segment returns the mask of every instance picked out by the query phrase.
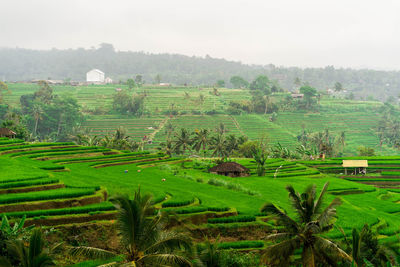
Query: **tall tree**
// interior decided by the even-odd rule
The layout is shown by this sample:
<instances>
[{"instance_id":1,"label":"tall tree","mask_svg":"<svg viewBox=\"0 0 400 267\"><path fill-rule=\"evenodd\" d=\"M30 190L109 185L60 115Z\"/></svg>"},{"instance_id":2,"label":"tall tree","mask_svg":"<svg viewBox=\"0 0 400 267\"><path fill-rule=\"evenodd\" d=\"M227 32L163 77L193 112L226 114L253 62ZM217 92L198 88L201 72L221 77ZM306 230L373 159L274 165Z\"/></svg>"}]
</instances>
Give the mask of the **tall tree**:
<instances>
[{"instance_id":1,"label":"tall tree","mask_svg":"<svg viewBox=\"0 0 400 267\"><path fill-rule=\"evenodd\" d=\"M166 229L166 216L160 213L157 214L152 202L152 196L147 194L142 197L140 187L135 193L133 200L125 195L119 195L110 199L117 209L118 213L117 222L117 228L120 239L121 246L128 262L132 265L137 267L144 266L193 266L188 258L191 253L192 247L192 243L189 235ZM80 246L71 249L72 255L83 255L98 258L108 258L116 256L114 253L104 250L91 247Z\"/></svg>"},{"instance_id":2,"label":"tall tree","mask_svg":"<svg viewBox=\"0 0 400 267\"><path fill-rule=\"evenodd\" d=\"M181 153L183 154L187 151L185 150L190 150L190 147L192 143L191 135L187 129L183 128L181 128L180 132L175 134L175 145L174 149L176 153Z\"/></svg>"},{"instance_id":3,"label":"tall tree","mask_svg":"<svg viewBox=\"0 0 400 267\"><path fill-rule=\"evenodd\" d=\"M259 176L263 176L265 173L265 164L268 157L268 154L266 145L263 140L261 140L256 147L253 147L252 154L253 158L255 161L257 165L257 175Z\"/></svg>"},{"instance_id":4,"label":"tall tree","mask_svg":"<svg viewBox=\"0 0 400 267\"><path fill-rule=\"evenodd\" d=\"M247 81L243 78L240 76L232 76L230 80L230 82L233 86L235 88L247 88L249 85L248 81Z\"/></svg>"},{"instance_id":5,"label":"tall tree","mask_svg":"<svg viewBox=\"0 0 400 267\"><path fill-rule=\"evenodd\" d=\"M161 75L159 74L157 74L154 79L154 80L156 84L160 84L161 82Z\"/></svg>"},{"instance_id":6,"label":"tall tree","mask_svg":"<svg viewBox=\"0 0 400 267\"><path fill-rule=\"evenodd\" d=\"M314 98L317 94L317 92L315 88L305 85L307 86L302 86L299 91L300 91L300 93L304 94L304 100L306 104L306 108L310 108L312 106L313 102L313 96Z\"/></svg>"},{"instance_id":7,"label":"tall tree","mask_svg":"<svg viewBox=\"0 0 400 267\"><path fill-rule=\"evenodd\" d=\"M36 104L33 106L32 113L35 120L34 134L36 137L37 131L37 129L39 121L42 119L43 111L43 110L40 104Z\"/></svg>"},{"instance_id":8,"label":"tall tree","mask_svg":"<svg viewBox=\"0 0 400 267\"><path fill-rule=\"evenodd\" d=\"M343 87L341 83L340 82L336 82L334 85L334 90L337 92L339 92L343 90Z\"/></svg>"},{"instance_id":9,"label":"tall tree","mask_svg":"<svg viewBox=\"0 0 400 267\"><path fill-rule=\"evenodd\" d=\"M127 79L127 83L128 87L130 90L134 88L135 86L136 88L136 85L135 80L131 79Z\"/></svg>"},{"instance_id":10,"label":"tall tree","mask_svg":"<svg viewBox=\"0 0 400 267\"><path fill-rule=\"evenodd\" d=\"M3 101L3 96L4 92L10 92L8 87L7 84L2 81L0 81L0 105Z\"/></svg>"},{"instance_id":11,"label":"tall tree","mask_svg":"<svg viewBox=\"0 0 400 267\"><path fill-rule=\"evenodd\" d=\"M250 85L250 89L255 90L260 90L264 92L264 94L270 94L271 92L271 83L267 76L265 75L259 75L255 80L254 79Z\"/></svg>"},{"instance_id":12,"label":"tall tree","mask_svg":"<svg viewBox=\"0 0 400 267\"><path fill-rule=\"evenodd\" d=\"M203 155L205 155L206 146L208 145L210 141L209 134L209 130L207 129L201 129L199 130L195 130L194 133L194 137L192 140L193 148L198 152L199 152L201 148L203 151Z\"/></svg>"},{"instance_id":13,"label":"tall tree","mask_svg":"<svg viewBox=\"0 0 400 267\"><path fill-rule=\"evenodd\" d=\"M210 149L213 150L212 156L218 156L222 158L225 158L229 156L229 153L227 147L227 141L224 134L218 133L217 135L212 137L210 144Z\"/></svg>"},{"instance_id":14,"label":"tall tree","mask_svg":"<svg viewBox=\"0 0 400 267\"><path fill-rule=\"evenodd\" d=\"M280 209L271 203L267 203L261 208L261 212L275 216L278 220L279 224L284 227L282 231L278 233L269 235L267 240L280 241L279 243L270 246L265 249L262 256L263 263L279 266L289 266L291 262L295 250L302 249L301 260L303 266L315 267L320 265L327 266L335 266L338 262L343 261L351 262L352 258L335 244L331 241L321 236L321 234L325 233L334 227L334 218L336 214L336 207L341 204L341 200L337 197L323 210L323 198L327 191L329 183L326 183L318 197L316 194L316 185L308 186L305 191L301 194L295 191L293 187L289 185L286 188L289 193L289 198L295 212L300 221L297 222Z\"/></svg>"}]
</instances>

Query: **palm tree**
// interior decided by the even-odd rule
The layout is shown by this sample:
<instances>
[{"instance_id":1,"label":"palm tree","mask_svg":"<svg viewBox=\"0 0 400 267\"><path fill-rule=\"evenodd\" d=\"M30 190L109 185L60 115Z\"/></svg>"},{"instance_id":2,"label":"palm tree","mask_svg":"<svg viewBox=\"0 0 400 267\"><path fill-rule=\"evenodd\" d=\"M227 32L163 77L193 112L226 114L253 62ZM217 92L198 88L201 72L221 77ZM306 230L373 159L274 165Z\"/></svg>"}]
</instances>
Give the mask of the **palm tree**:
<instances>
[{"instance_id":1,"label":"palm tree","mask_svg":"<svg viewBox=\"0 0 400 267\"><path fill-rule=\"evenodd\" d=\"M203 94L199 94L198 102L200 106L201 105L202 106L204 104L205 100L205 96Z\"/></svg>"},{"instance_id":2,"label":"palm tree","mask_svg":"<svg viewBox=\"0 0 400 267\"><path fill-rule=\"evenodd\" d=\"M160 143L160 147L157 149L161 150L165 150L164 151L168 156L172 156L172 154L174 150L174 143L169 139L167 139L166 142Z\"/></svg>"},{"instance_id":3,"label":"palm tree","mask_svg":"<svg viewBox=\"0 0 400 267\"><path fill-rule=\"evenodd\" d=\"M393 266L397 266L395 251L395 249L392 249L390 243L382 244L378 242L378 233L373 231L369 225L365 224L360 233L355 227L352 232L352 236L351 249L353 260L356 265L360 267L365 266L369 266L367 262L374 266L388 266L387 263L391 263ZM395 241L393 245L397 245L399 241ZM345 241L349 240L345 236ZM348 242L349 248L350 246L350 242ZM342 231L343 235L344 233L343 229Z\"/></svg>"},{"instance_id":4,"label":"palm tree","mask_svg":"<svg viewBox=\"0 0 400 267\"><path fill-rule=\"evenodd\" d=\"M152 199L151 195L146 195L142 196L139 188L135 193L133 200L130 200L128 196L119 195L109 200L114 204L118 211L117 228L120 238L121 247L124 249L124 253L131 266L192 266L191 262L186 257L178 252L185 253L191 252L192 246L191 240L189 236L172 230L166 230L164 226L165 216L160 213L154 216L156 211L152 203ZM71 249L72 255L83 255L98 258L108 258L116 256L113 252L91 247L76 247Z\"/></svg>"},{"instance_id":5,"label":"palm tree","mask_svg":"<svg viewBox=\"0 0 400 267\"><path fill-rule=\"evenodd\" d=\"M210 142L210 149L213 150L212 156L220 156L221 158L225 158L229 156L229 154L227 148L227 142L224 135L222 134L218 134L212 138Z\"/></svg>"},{"instance_id":6,"label":"palm tree","mask_svg":"<svg viewBox=\"0 0 400 267\"><path fill-rule=\"evenodd\" d=\"M25 267L40 267L55 266L55 265L52 259L49 255L44 249L44 241L41 230L37 227L33 232L30 238L29 243L29 247L26 247L22 240L16 240L12 241L8 244L7 249L11 256L19 262L18 266ZM1 266L16 266L9 263L8 259L2 258L0 261Z\"/></svg>"},{"instance_id":7,"label":"palm tree","mask_svg":"<svg viewBox=\"0 0 400 267\"><path fill-rule=\"evenodd\" d=\"M209 133L208 129L202 129L200 130L196 130L194 133L195 135L193 139L192 138L193 147L198 153L201 148L202 148L203 152L203 155L205 155L205 151L206 147L209 143L210 142L209 137Z\"/></svg>"},{"instance_id":8,"label":"palm tree","mask_svg":"<svg viewBox=\"0 0 400 267\"><path fill-rule=\"evenodd\" d=\"M268 237L269 240L282 241L278 243L270 246L264 250L262 257L263 262L271 265L286 266L290 266L291 257L296 249L302 249L301 259L303 266L309 266L313 267L319 264L326 266L333 266L340 261L350 261L353 259L334 243L329 240L322 237L319 235L332 229L334 216L336 215L336 207L341 204L341 200L336 198L324 209L322 209L323 199L328 187L329 183L326 183L318 197L316 195L316 186L314 185L307 187L304 193L295 192L294 188L290 185L286 187L294 210L299 218L299 222L295 221L273 204L267 203L261 208L261 212L273 215L277 218L279 223L284 227L283 232L272 234Z\"/></svg>"},{"instance_id":9,"label":"palm tree","mask_svg":"<svg viewBox=\"0 0 400 267\"><path fill-rule=\"evenodd\" d=\"M222 135L226 133L227 131L228 133L228 131L224 123L221 122L218 126L218 127L215 128L215 130L218 134Z\"/></svg>"},{"instance_id":10,"label":"palm tree","mask_svg":"<svg viewBox=\"0 0 400 267\"><path fill-rule=\"evenodd\" d=\"M252 149L252 154L255 161L257 165L257 175L259 176L263 176L265 173L265 164L268 157L266 147L263 142L260 142L259 146Z\"/></svg>"},{"instance_id":11,"label":"palm tree","mask_svg":"<svg viewBox=\"0 0 400 267\"><path fill-rule=\"evenodd\" d=\"M200 250L199 253L199 257L201 261L205 266L210 267L218 267L219 265L219 254L220 236L218 236L214 242L211 242L207 236L205 236L205 240L204 245Z\"/></svg>"},{"instance_id":12,"label":"palm tree","mask_svg":"<svg viewBox=\"0 0 400 267\"><path fill-rule=\"evenodd\" d=\"M36 104L33 106L32 113L35 120L35 125L34 132L35 136L37 133L37 129L39 120L41 120L42 119L43 111L42 107L40 105Z\"/></svg>"},{"instance_id":13,"label":"palm tree","mask_svg":"<svg viewBox=\"0 0 400 267\"><path fill-rule=\"evenodd\" d=\"M190 137L190 134L187 129L183 128L181 128L181 130L179 134L175 134L176 139L175 142L175 149L176 153L182 152L183 155L186 151L186 150L190 149L190 144L191 146L192 141Z\"/></svg>"},{"instance_id":14,"label":"palm tree","mask_svg":"<svg viewBox=\"0 0 400 267\"><path fill-rule=\"evenodd\" d=\"M168 122L165 126L165 133L167 134L167 138L170 138L175 129L175 127L169 120Z\"/></svg>"}]
</instances>

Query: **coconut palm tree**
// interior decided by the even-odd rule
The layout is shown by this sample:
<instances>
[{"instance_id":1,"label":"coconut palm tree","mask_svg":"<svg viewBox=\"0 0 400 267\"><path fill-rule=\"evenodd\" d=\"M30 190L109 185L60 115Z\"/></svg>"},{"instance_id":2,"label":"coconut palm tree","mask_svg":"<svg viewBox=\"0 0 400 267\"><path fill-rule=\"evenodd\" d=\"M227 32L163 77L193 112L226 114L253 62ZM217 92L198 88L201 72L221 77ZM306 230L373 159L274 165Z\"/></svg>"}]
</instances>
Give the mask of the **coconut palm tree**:
<instances>
[{"instance_id":1,"label":"coconut palm tree","mask_svg":"<svg viewBox=\"0 0 400 267\"><path fill-rule=\"evenodd\" d=\"M217 133L218 134L222 135L228 132L228 131L224 123L221 122L215 129L215 130Z\"/></svg>"},{"instance_id":2,"label":"coconut palm tree","mask_svg":"<svg viewBox=\"0 0 400 267\"><path fill-rule=\"evenodd\" d=\"M34 132L35 136L37 133L37 129L39 121L42 119L43 112L44 114L42 107L40 105L36 104L33 106L32 113L35 120L35 125Z\"/></svg>"},{"instance_id":3,"label":"coconut palm tree","mask_svg":"<svg viewBox=\"0 0 400 267\"><path fill-rule=\"evenodd\" d=\"M255 161L257 165L257 175L259 176L263 176L265 173L265 164L268 157L268 155L266 147L264 143L262 142L260 142L260 144L252 149L252 154Z\"/></svg>"},{"instance_id":4,"label":"coconut palm tree","mask_svg":"<svg viewBox=\"0 0 400 267\"><path fill-rule=\"evenodd\" d=\"M205 155L205 150L210 141L209 136L209 130L207 129L199 129L201 130L196 130L194 133L194 138L192 139L193 147L198 153L201 148L203 151L203 155Z\"/></svg>"},{"instance_id":5,"label":"coconut palm tree","mask_svg":"<svg viewBox=\"0 0 400 267\"><path fill-rule=\"evenodd\" d=\"M166 124L164 128L165 128L165 133L167 134L167 138L170 138L175 129L175 127L169 120L167 124Z\"/></svg>"},{"instance_id":6,"label":"coconut palm tree","mask_svg":"<svg viewBox=\"0 0 400 267\"><path fill-rule=\"evenodd\" d=\"M210 149L213 150L212 156L218 156L222 158L225 158L229 156L229 154L227 148L227 141L224 135L220 133L215 136L213 136L210 142Z\"/></svg>"},{"instance_id":7,"label":"coconut palm tree","mask_svg":"<svg viewBox=\"0 0 400 267\"><path fill-rule=\"evenodd\" d=\"M264 250L262 257L262 262L276 266L289 266L295 250L302 249L301 260L304 267L313 267L321 264L324 266L335 266L337 262L344 261L352 261L351 257L334 243L326 239L319 235L332 229L334 216L336 215L336 207L341 204L341 200L336 198L324 209L322 209L324 195L326 194L329 183L326 183L318 197L316 194L316 186L314 185L307 187L304 193L295 192L294 188L290 185L286 187L293 208L299 218L298 222L288 216L288 215L273 204L267 202L261 209L262 212L273 215L278 219L278 221L285 229L281 232L272 234L266 239L280 242L270 246Z\"/></svg>"},{"instance_id":8,"label":"coconut palm tree","mask_svg":"<svg viewBox=\"0 0 400 267\"><path fill-rule=\"evenodd\" d=\"M117 226L120 242L127 260L131 266L192 266L191 262L184 254L192 251L192 244L189 236L172 230L166 230L164 222L165 218L163 214L154 215L156 211L152 203L152 199L151 195L146 195L142 196L139 188L135 193L133 200L130 200L128 196L120 195L109 199L114 204L118 211ZM76 247L71 249L72 255L83 255L96 258L108 258L116 256L113 252L91 247Z\"/></svg>"},{"instance_id":9,"label":"coconut palm tree","mask_svg":"<svg viewBox=\"0 0 400 267\"><path fill-rule=\"evenodd\" d=\"M369 225L365 224L361 231L359 231L355 228L353 228L352 233L352 240L350 241L346 236L343 230L344 229L340 229L344 236L344 240L349 248L348 250L352 252L353 261L358 267L369 266L377 266L381 267L388 266L398 266L396 259L396 247L398 244L398 240L392 242L388 242L384 244L378 242L378 235L379 235L377 231L373 231ZM389 262L392 265L388 265Z\"/></svg>"},{"instance_id":10,"label":"coconut palm tree","mask_svg":"<svg viewBox=\"0 0 400 267\"><path fill-rule=\"evenodd\" d=\"M41 230L37 227L32 233L29 242L29 247L26 247L22 240L14 240L10 242L7 246L7 250L12 257L18 261L18 266L25 267L39 267L56 266L46 250L44 250L44 241ZM5 258L0 258L0 265L6 267L16 265L11 264L9 260Z\"/></svg>"},{"instance_id":11,"label":"coconut palm tree","mask_svg":"<svg viewBox=\"0 0 400 267\"><path fill-rule=\"evenodd\" d=\"M160 143L160 147L156 148L159 150L164 150L164 151L168 156L172 156L172 154L174 150L174 143L169 139L167 139L166 142L164 142Z\"/></svg>"},{"instance_id":12,"label":"coconut palm tree","mask_svg":"<svg viewBox=\"0 0 400 267\"><path fill-rule=\"evenodd\" d=\"M190 134L187 129L183 128L181 128L181 131L177 134L175 134L176 139L175 142L175 147L174 149L176 153L182 152L183 155L189 148L190 151L190 145L192 144L192 140L191 139Z\"/></svg>"},{"instance_id":13,"label":"coconut palm tree","mask_svg":"<svg viewBox=\"0 0 400 267\"><path fill-rule=\"evenodd\" d=\"M201 261L205 266L210 267L218 267L219 265L219 258L220 252L219 254L220 248L219 250L220 240L220 236L217 237L214 242L210 241L210 240L207 235L203 238L205 239L204 246L199 248L199 257Z\"/></svg>"}]
</instances>

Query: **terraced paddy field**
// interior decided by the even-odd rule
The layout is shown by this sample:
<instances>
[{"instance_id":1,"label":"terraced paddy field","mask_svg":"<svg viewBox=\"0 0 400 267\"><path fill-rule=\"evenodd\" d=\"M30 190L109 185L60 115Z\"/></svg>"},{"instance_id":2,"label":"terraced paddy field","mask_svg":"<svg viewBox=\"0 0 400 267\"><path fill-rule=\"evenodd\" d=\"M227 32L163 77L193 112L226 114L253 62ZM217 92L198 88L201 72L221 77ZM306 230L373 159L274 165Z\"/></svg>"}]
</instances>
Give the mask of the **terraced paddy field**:
<instances>
[{"instance_id":1,"label":"terraced paddy field","mask_svg":"<svg viewBox=\"0 0 400 267\"><path fill-rule=\"evenodd\" d=\"M324 161L288 161L280 159L269 159L267 163L266 174L261 177L255 175L256 164L250 159L232 159L250 169L251 176L234 178L208 173L208 168L214 164L211 159L191 159L168 157L162 153L144 152L123 153L118 151L111 155L99 149L93 152L91 148L85 149L70 143L18 143L1 139L0 158L0 212L5 213L12 218L19 218L26 213L28 224L43 225L55 225L110 220L115 218L115 212L112 205L107 201L108 197L119 193L132 195L139 185L143 191L154 194L154 205L160 209L174 212L186 222L193 233L221 233L227 248L258 249L266 245L259 236L276 228L274 219L260 213L260 207L266 202L272 202L294 216L284 187L290 183L300 192L310 184L316 184L319 191L325 182L330 182L328 198L328 202L339 196L344 203L338 208L337 226L343 228L346 234L350 234L353 227L361 228L365 223L378 227L381 242L393 240L400 231L400 190L398 186L388 187L373 183L377 181L396 182L400 181L400 157L382 157L368 158L370 165L369 175L374 178L357 176L345 177L339 174L342 170L340 166L341 158L331 159ZM342 235L336 227L326 235L333 239L341 239ZM244 233L242 237L232 238L231 231L239 231ZM251 235L257 229L257 235ZM245 242L239 239L251 241Z\"/></svg>"},{"instance_id":2,"label":"terraced paddy field","mask_svg":"<svg viewBox=\"0 0 400 267\"><path fill-rule=\"evenodd\" d=\"M206 128L212 129L222 121L231 133L247 135L251 140L265 138L273 144L279 143L292 149L299 145L296 138L303 129L314 132L329 129L334 135L345 131L346 145L343 155L355 155L359 146L373 147L380 155L396 155L399 151L386 145L380 146L377 134L377 129L379 118L378 113L382 103L374 101L353 101L341 99L325 98L321 100L319 110L311 112L292 111L278 112L277 121L269 122L269 115L255 114L247 114L231 116L227 114L230 101L238 101L251 99L250 91L243 89L230 89L220 88L217 95L213 94L213 88L187 87L164 87L147 85L133 91L139 93L146 92L145 107L148 115L141 117L129 117L117 115L94 115L89 113L96 108L111 108L112 98L116 88L126 89L126 85L104 85L72 86L60 85L52 86L55 94L70 95L76 98L88 116L83 126L90 129L92 135L104 135L121 126L127 129L128 134L135 140L140 140L145 136L153 140L153 144L147 145L145 149L155 149L160 142L165 141L166 134L163 127L168 120L178 129L185 127L191 130L195 129ZM10 83L9 87L12 93L5 95L5 102L18 107L20 95L32 93L39 88L36 84L18 84ZM287 96L287 93L277 93L272 97L274 102ZM173 110L181 115L172 117L165 115ZM204 95L204 102L199 102L199 95ZM208 112L217 112L217 115L206 115ZM205 115L192 115L200 112Z\"/></svg>"}]
</instances>

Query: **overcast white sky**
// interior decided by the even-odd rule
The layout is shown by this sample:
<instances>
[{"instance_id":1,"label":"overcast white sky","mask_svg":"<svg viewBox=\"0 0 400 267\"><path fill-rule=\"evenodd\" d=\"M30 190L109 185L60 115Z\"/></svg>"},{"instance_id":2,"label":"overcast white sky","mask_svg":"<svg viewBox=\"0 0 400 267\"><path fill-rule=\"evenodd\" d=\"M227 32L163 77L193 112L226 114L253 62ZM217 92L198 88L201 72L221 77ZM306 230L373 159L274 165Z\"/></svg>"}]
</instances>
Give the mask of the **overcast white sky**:
<instances>
[{"instance_id":1,"label":"overcast white sky","mask_svg":"<svg viewBox=\"0 0 400 267\"><path fill-rule=\"evenodd\" d=\"M272 64L285 66L318 67L333 65L337 67L363 67L400 70L400 0L267 0L203 0L199 1L185 0L40 0L0 0L0 47L18 47L38 49L92 47L104 42L113 44L117 50L142 51L156 53L176 53L188 55L204 56L208 54L213 57L224 58L250 64Z\"/></svg>"}]
</instances>

